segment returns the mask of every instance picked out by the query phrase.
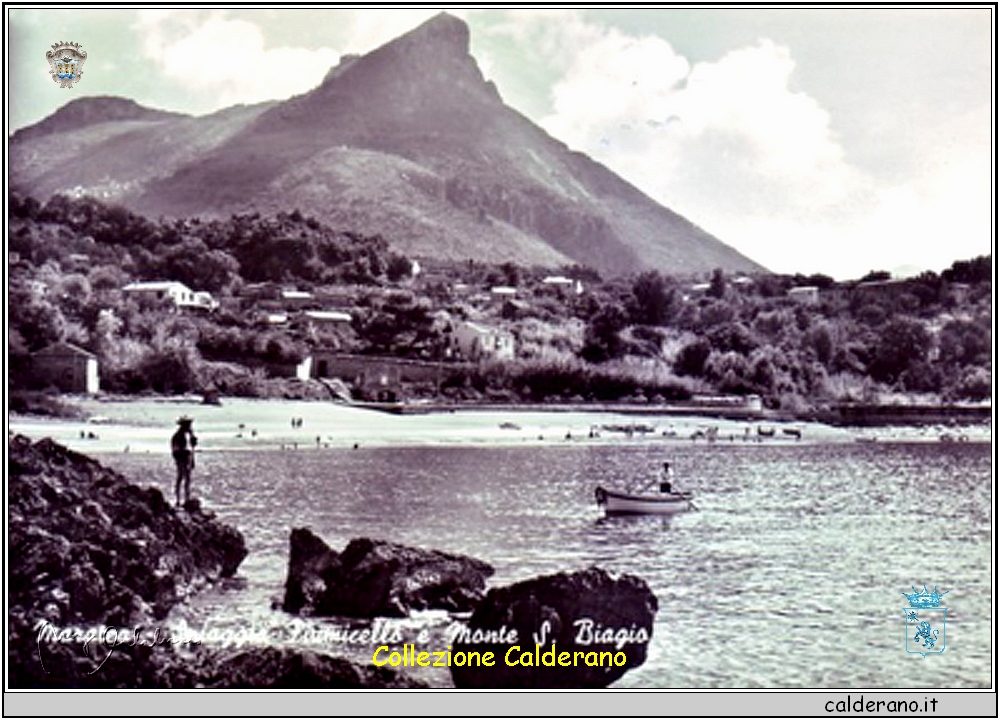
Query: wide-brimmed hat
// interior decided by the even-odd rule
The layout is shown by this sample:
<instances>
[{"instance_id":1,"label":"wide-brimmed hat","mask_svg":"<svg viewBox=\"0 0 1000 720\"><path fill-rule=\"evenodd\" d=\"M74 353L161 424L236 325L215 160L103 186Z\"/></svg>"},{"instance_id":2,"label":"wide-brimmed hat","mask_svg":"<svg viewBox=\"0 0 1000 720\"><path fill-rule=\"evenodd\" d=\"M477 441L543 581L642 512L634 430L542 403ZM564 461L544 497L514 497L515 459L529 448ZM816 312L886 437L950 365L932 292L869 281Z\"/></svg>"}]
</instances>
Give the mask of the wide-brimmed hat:
<instances>
[{"instance_id":1,"label":"wide-brimmed hat","mask_svg":"<svg viewBox=\"0 0 1000 720\"><path fill-rule=\"evenodd\" d=\"M177 423L179 425L189 425L193 423L193 418L189 417L185 415L178 418Z\"/></svg>"}]
</instances>

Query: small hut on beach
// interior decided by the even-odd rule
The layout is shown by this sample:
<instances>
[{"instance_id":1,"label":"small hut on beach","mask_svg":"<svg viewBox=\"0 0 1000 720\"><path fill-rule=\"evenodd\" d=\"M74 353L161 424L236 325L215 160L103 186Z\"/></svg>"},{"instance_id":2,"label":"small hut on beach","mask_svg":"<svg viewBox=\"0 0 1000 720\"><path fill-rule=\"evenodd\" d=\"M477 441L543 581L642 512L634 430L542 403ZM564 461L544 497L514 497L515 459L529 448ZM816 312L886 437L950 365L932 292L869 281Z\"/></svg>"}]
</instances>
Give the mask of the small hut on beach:
<instances>
[{"instance_id":1,"label":"small hut on beach","mask_svg":"<svg viewBox=\"0 0 1000 720\"><path fill-rule=\"evenodd\" d=\"M32 371L36 382L44 386L54 386L65 392L93 394L99 392L99 374L97 357L90 352L68 342L61 342L49 346L32 354Z\"/></svg>"}]
</instances>

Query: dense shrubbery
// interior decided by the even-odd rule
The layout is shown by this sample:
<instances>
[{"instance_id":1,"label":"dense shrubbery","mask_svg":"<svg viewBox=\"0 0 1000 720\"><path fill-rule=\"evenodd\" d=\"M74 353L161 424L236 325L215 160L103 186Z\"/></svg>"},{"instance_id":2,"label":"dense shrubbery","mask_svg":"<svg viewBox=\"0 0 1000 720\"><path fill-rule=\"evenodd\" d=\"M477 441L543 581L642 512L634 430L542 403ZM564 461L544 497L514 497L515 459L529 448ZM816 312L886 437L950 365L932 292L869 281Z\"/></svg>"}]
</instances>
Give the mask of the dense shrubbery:
<instances>
[{"instance_id":1,"label":"dense shrubbery","mask_svg":"<svg viewBox=\"0 0 1000 720\"><path fill-rule=\"evenodd\" d=\"M845 400L871 400L879 393L915 392L948 401L990 397L991 355L990 258L986 257L957 263L940 275L929 272L905 281L891 281L887 273L869 272L864 285L836 284L827 276L761 276L738 288L728 284L721 272L714 272L706 292L679 300L692 287L654 273L642 273L627 286L607 283L591 297L582 359L599 363L625 354L658 357L669 362L677 376L705 381L715 392L762 395L770 406L804 407ZM808 306L786 296L791 286L812 285L822 290L818 304ZM971 287L952 287L949 279ZM963 302L956 299L962 291L969 295Z\"/></svg>"},{"instance_id":2,"label":"dense shrubbery","mask_svg":"<svg viewBox=\"0 0 1000 720\"><path fill-rule=\"evenodd\" d=\"M38 267L48 260L62 260L72 253L87 254L89 266L108 264L118 267L135 278L171 278L203 291L220 292L239 280L247 282L372 283L384 275L391 261L396 273L400 265L382 238L336 231L296 212L264 218L258 214L235 215L227 220L204 221L199 219L153 222L119 207L107 206L92 198L72 199L57 195L43 205L33 199L10 194L11 249Z\"/></svg>"},{"instance_id":3,"label":"dense shrubbery","mask_svg":"<svg viewBox=\"0 0 1000 720\"><path fill-rule=\"evenodd\" d=\"M31 353L63 339L96 353L100 361L102 387L112 392L192 392L217 384L207 370L213 362L237 363L251 368L263 364L295 364L307 354L304 335L258 329L248 315L204 318L174 314L170 303L124 298L120 288L134 280L171 279L225 298L246 282L271 281L308 286L312 283L377 283L390 266L397 277L404 265L381 238L337 232L295 212L264 219L258 215L238 215L224 221L181 220L156 222L89 198L74 200L59 195L42 204L14 193L9 196L10 250L18 259L10 267L8 341L12 387L30 386ZM245 373L240 379L230 378L231 391L240 394L271 393L255 375Z\"/></svg>"},{"instance_id":4,"label":"dense shrubbery","mask_svg":"<svg viewBox=\"0 0 1000 720\"><path fill-rule=\"evenodd\" d=\"M622 365L595 365L579 361L522 361L510 363L490 362L466 368L456 369L442 385L443 393L447 396L464 399L506 399L536 402L610 402L624 400L635 400L645 402L657 396L660 401L687 400L698 385L666 374L644 371Z\"/></svg>"},{"instance_id":5,"label":"dense shrubbery","mask_svg":"<svg viewBox=\"0 0 1000 720\"><path fill-rule=\"evenodd\" d=\"M267 377L267 370L299 363L315 345L365 353L440 360L451 356L448 320L474 319L511 329L517 339L518 361L460 369L442 388L424 387L420 392L482 399L588 401L680 399L694 392L760 394L769 406L801 409L849 399L870 400L882 393L915 393L947 401L989 398L992 388L992 261L989 256L958 262L940 274L930 272L905 281L893 281L883 272L871 272L858 284L837 284L826 275L761 276L737 284L718 271L696 292L692 283L652 272L606 282L587 268L569 267L556 271L588 284L585 295L546 287L542 280L552 269L476 263L439 263L435 276L413 279L411 260L392 252L383 239L334 230L295 211L270 217L237 215L225 220L176 220L155 222L94 200L55 197L44 204L13 194L9 198L10 273L8 283L8 378L13 390L30 386L31 352L65 339L98 354L103 388L111 391L177 393L213 388L234 395L290 396L317 391ZM318 327L301 321L276 330L260 324L256 305L239 297L250 282L302 287L350 286L351 327ZM120 290L128 281L173 279L222 298L223 308L208 316L177 314L168 303L129 299ZM786 296L791 286L820 287L819 303L807 306ZM500 284L518 286L518 298L498 304L488 298L490 287ZM460 281L466 294L453 292Z\"/></svg>"}]
</instances>

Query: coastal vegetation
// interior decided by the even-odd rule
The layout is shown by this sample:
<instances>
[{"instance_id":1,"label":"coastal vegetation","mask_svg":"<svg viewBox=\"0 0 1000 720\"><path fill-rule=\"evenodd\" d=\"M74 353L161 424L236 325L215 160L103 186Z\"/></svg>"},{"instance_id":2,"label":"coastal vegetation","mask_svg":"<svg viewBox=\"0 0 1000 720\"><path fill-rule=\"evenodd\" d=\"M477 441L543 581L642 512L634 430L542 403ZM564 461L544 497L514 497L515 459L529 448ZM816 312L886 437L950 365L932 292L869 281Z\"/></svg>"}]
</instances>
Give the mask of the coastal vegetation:
<instances>
[{"instance_id":1,"label":"coastal vegetation","mask_svg":"<svg viewBox=\"0 0 1000 720\"><path fill-rule=\"evenodd\" d=\"M606 280L585 266L550 268L404 257L383 238L335 229L295 211L273 215L234 215L225 219L151 220L91 198L56 196L44 203L13 193L9 196L8 381L20 409L39 404L46 386L32 371L33 352L66 341L97 356L102 390L124 394L205 392L262 397L329 397L321 384L296 379L292 368L318 350L439 362L445 370L436 381L406 386L406 397L502 402L667 402L702 395L760 396L767 407L805 414L836 403L905 400L936 403L985 400L992 390L992 257L985 256L957 262L943 271L898 281L880 270L851 283L820 275L726 274L719 269L707 277L669 276L654 271ZM213 306L195 311L122 291L130 282L175 281L213 297ZM514 357L462 354L453 336L457 324L470 322L513 336Z\"/></svg>"}]
</instances>

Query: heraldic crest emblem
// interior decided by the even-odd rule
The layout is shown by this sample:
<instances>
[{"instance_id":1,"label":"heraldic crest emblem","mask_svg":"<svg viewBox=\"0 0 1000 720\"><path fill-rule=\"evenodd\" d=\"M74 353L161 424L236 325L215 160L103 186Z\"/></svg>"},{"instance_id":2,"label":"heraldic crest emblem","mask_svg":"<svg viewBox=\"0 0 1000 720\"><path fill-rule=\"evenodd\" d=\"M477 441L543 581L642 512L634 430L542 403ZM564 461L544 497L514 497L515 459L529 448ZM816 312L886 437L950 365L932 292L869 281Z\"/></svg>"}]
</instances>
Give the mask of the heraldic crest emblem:
<instances>
[{"instance_id":1,"label":"heraldic crest emblem","mask_svg":"<svg viewBox=\"0 0 1000 720\"><path fill-rule=\"evenodd\" d=\"M83 65L87 57L87 53L83 51L78 43L61 41L52 45L51 49L45 53L50 66L50 74L53 80L63 88L70 88L81 79Z\"/></svg>"},{"instance_id":2,"label":"heraldic crest emblem","mask_svg":"<svg viewBox=\"0 0 1000 720\"><path fill-rule=\"evenodd\" d=\"M939 594L935 585L933 592L927 592L926 584L921 592L911 586L913 593L902 593L909 601L911 607L903 609L906 627L906 649L908 653L919 654L925 657L929 654L939 654L945 651L946 608L940 607L941 599L948 591Z\"/></svg>"}]
</instances>

